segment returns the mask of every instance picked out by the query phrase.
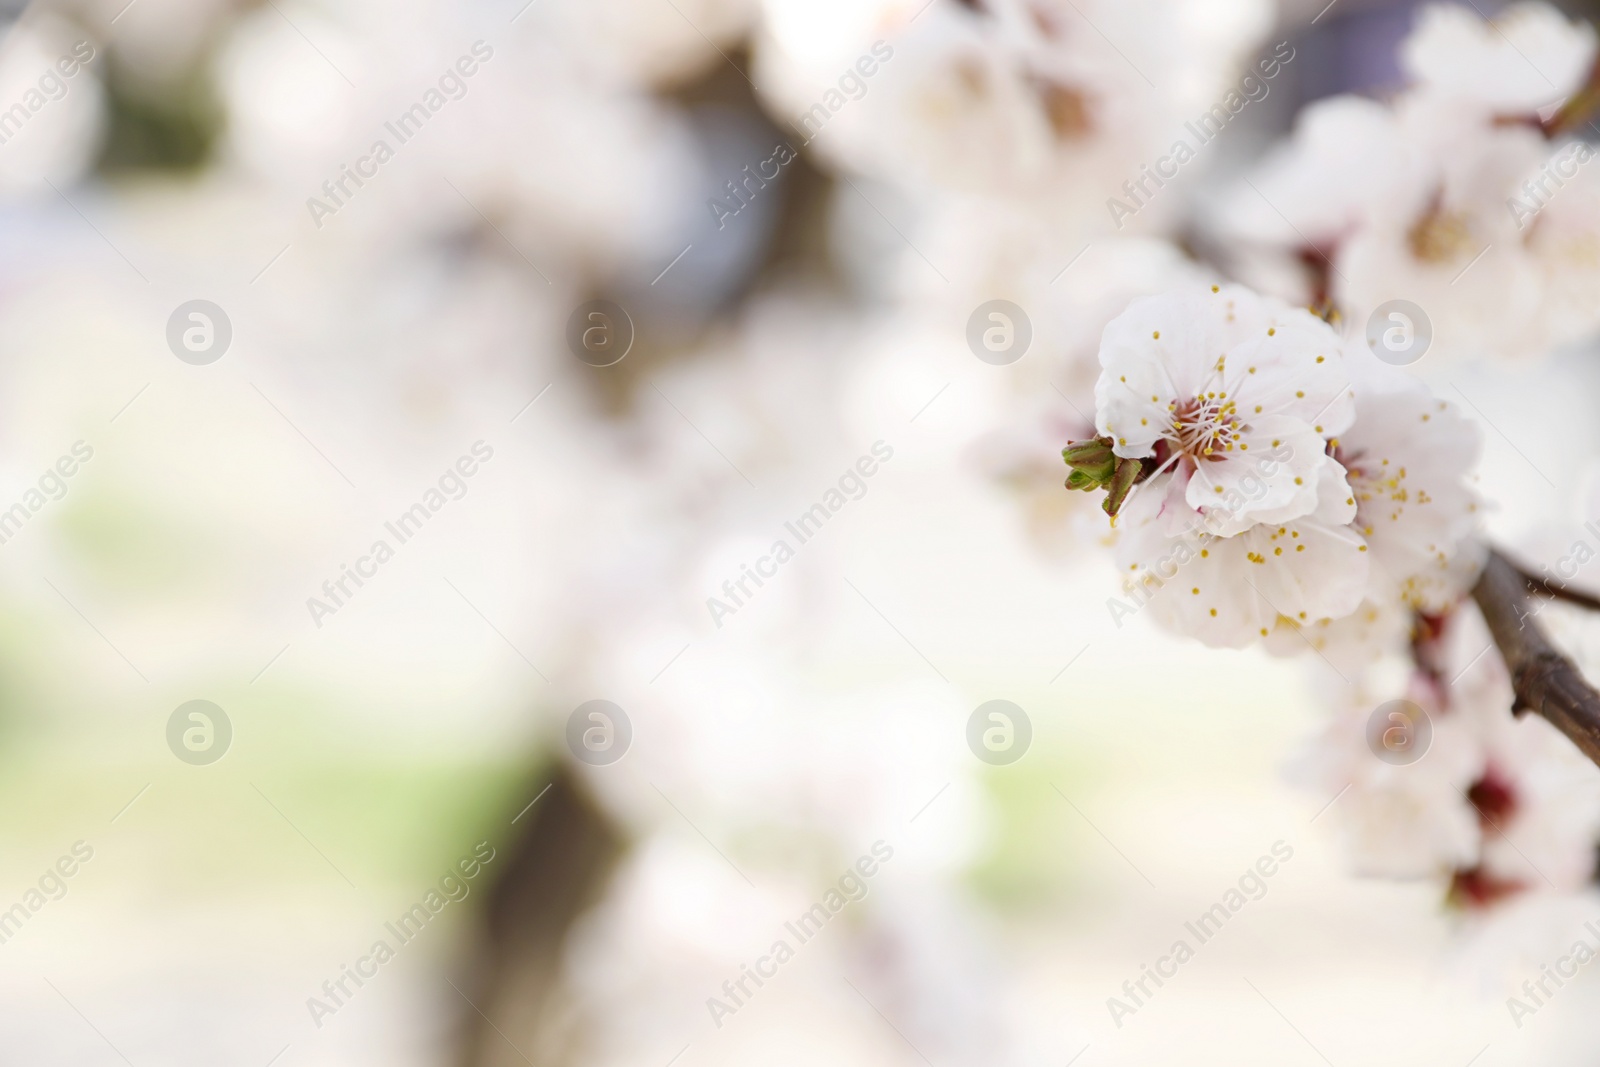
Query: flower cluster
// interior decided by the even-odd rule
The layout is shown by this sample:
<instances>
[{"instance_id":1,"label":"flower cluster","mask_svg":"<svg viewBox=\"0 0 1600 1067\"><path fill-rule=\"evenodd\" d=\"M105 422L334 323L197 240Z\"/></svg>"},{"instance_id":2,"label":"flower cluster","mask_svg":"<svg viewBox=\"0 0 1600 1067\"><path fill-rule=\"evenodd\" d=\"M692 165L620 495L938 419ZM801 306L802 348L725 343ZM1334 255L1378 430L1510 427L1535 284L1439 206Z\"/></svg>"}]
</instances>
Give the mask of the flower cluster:
<instances>
[{"instance_id":1,"label":"flower cluster","mask_svg":"<svg viewBox=\"0 0 1600 1067\"><path fill-rule=\"evenodd\" d=\"M1511 679L1476 605L1466 597L1485 561L1480 500L1471 483L1482 443L1476 426L1414 379L1345 340L1320 316L1236 285L1210 285L1136 300L1104 330L1096 395L1096 438L1067 446L1068 488L1105 491L1127 598L1109 603L1114 621L1147 607L1156 623L1212 646L1239 648L1260 640L1274 654L1312 650L1347 685L1323 731L1302 756L1295 778L1339 804L1336 819L1356 871L1368 876L1436 881L1455 905L1479 910L1528 893L1578 893L1593 879L1600 824L1600 773L1557 729L1537 716L1514 717Z\"/></svg>"},{"instance_id":2,"label":"flower cluster","mask_svg":"<svg viewBox=\"0 0 1600 1067\"><path fill-rule=\"evenodd\" d=\"M862 83L814 140L824 157L924 196L950 191L1027 198L1034 213L1059 217L1082 208L1103 217L1104 193L1170 146L1170 128L1221 98L1236 60L1267 30L1271 6L1259 0L1230 4L1231 10L1170 0L993 0L983 3L910 3L894 0L822 6L807 0L768 0L769 30L758 39L758 78L796 116L817 104L819 86L829 86L879 36L894 50L895 75L879 88Z\"/></svg>"},{"instance_id":3,"label":"flower cluster","mask_svg":"<svg viewBox=\"0 0 1600 1067\"><path fill-rule=\"evenodd\" d=\"M1073 36L1051 40L1051 18L1010 22L1008 4L946 10L916 31L942 47L917 50L898 89L864 105L831 147L848 165L908 188L923 206L923 257L907 270L932 317L943 315L952 280L971 305L1002 295L1029 310L1041 356L1018 365L1011 379L1029 406L982 439L978 455L989 472L1026 493L1031 530L1044 548L1065 556L1104 530L1039 460L1041 436L1067 442L1068 489L1101 491L1122 588L1106 607L1117 628L1135 615L1219 649L1255 646L1329 670L1335 712L1302 761L1299 780L1340 799L1334 816L1362 874L1435 880L1458 905L1483 906L1536 891L1577 892L1591 876L1600 818L1600 775L1548 721L1511 715L1511 682L1470 595L1487 556L1476 470L1483 444L1479 424L1412 375L1378 360L1365 333L1381 307L1398 299L1419 306L1431 324L1433 361L1534 356L1600 333L1600 172L1582 135L1600 88L1595 30L1542 4L1516 4L1492 24L1464 6L1426 6L1400 51L1407 88L1382 100L1343 94L1306 106L1290 136L1195 216L1200 242L1173 243L1184 196L1163 197L1137 216L1137 237L1098 235L1084 220L1082 188L1106 188L1105 173L1138 152L1173 100L1108 115L1123 95L1074 78ZM1431 748L1421 763L1387 763L1373 751L1372 715L1395 700L1432 725ZM875 116L894 115L893 136L857 141L856 132L885 128Z\"/></svg>"},{"instance_id":4,"label":"flower cluster","mask_svg":"<svg viewBox=\"0 0 1600 1067\"><path fill-rule=\"evenodd\" d=\"M1492 642L1476 610L1463 610L1429 620L1417 633L1415 661L1395 691L1364 685L1329 720L1299 758L1299 778L1337 801L1337 823L1354 869L1365 876L1444 881L1452 902L1469 908L1490 905L1520 893L1571 893L1582 889L1595 873L1595 841L1600 835L1600 779L1591 763L1539 716L1512 717L1512 684L1498 656L1485 654ZM1425 717L1432 738L1422 759L1392 763L1373 758L1372 743L1385 730L1411 731ZM1398 699L1380 704L1375 728L1373 704L1398 692Z\"/></svg>"},{"instance_id":5,"label":"flower cluster","mask_svg":"<svg viewBox=\"0 0 1600 1067\"><path fill-rule=\"evenodd\" d=\"M1592 26L1568 21L1548 5L1523 3L1490 25L1465 6L1438 5L1425 8L1401 55L1412 86L1388 103L1345 94L1316 102L1301 113L1291 140L1275 150L1223 200L1214 227L1242 276L1257 286L1300 301L1329 302L1357 324L1391 298L1413 300L1431 316L1440 351L1501 356L1531 355L1594 333L1600 318L1600 173L1584 166L1594 151L1572 136L1588 131L1586 115L1597 42Z\"/></svg>"},{"instance_id":6,"label":"flower cluster","mask_svg":"<svg viewBox=\"0 0 1600 1067\"><path fill-rule=\"evenodd\" d=\"M1475 427L1420 385L1346 342L1319 316L1234 285L1212 285L1135 301L1105 328L1096 394L1098 445L1117 457L1116 470L1094 469L1095 448L1068 447L1074 487L1109 487L1108 508L1119 516L1116 550L1127 592L1160 623L1217 647L1244 647L1280 628L1297 629L1353 617L1363 605L1436 612L1449 608L1472 583L1479 553L1473 538L1478 501L1468 482L1480 447ZM1113 601L1113 617L1136 608Z\"/></svg>"}]
</instances>

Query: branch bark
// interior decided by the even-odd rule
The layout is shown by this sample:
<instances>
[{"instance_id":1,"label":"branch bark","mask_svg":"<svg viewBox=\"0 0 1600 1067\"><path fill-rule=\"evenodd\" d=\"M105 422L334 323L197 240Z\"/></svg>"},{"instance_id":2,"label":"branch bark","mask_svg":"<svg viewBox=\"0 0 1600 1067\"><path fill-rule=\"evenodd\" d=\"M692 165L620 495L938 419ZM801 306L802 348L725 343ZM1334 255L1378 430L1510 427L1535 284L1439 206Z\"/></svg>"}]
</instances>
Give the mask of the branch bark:
<instances>
[{"instance_id":1,"label":"branch bark","mask_svg":"<svg viewBox=\"0 0 1600 1067\"><path fill-rule=\"evenodd\" d=\"M1550 641L1527 606L1529 579L1510 559L1492 549L1482 574L1472 593L1482 612L1511 677L1515 694L1514 714L1532 710L1545 717L1595 763L1600 766L1600 694L1585 681L1575 664Z\"/></svg>"},{"instance_id":2,"label":"branch bark","mask_svg":"<svg viewBox=\"0 0 1600 1067\"><path fill-rule=\"evenodd\" d=\"M1522 575L1530 591L1547 595L1554 599L1561 600L1584 608L1591 611L1600 611L1600 598L1584 591L1563 585L1555 585L1518 565L1518 570Z\"/></svg>"}]
</instances>

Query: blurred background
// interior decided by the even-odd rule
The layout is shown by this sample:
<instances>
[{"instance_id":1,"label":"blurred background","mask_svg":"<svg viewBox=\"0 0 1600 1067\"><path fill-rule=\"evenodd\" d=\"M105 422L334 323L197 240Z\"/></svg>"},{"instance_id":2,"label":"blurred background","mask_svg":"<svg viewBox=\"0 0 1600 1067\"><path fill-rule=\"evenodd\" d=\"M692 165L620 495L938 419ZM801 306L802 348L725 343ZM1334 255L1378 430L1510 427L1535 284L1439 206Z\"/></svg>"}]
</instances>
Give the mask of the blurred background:
<instances>
[{"instance_id":1,"label":"blurred background","mask_svg":"<svg viewBox=\"0 0 1600 1067\"><path fill-rule=\"evenodd\" d=\"M1395 90L1412 4L1301 0L496 0L448 5L342 0L63 0L5 5L0 52L0 1015L0 1059L14 1064L655 1066L733 1064L1578 1064L1600 1053L1591 975L1517 1028L1503 1006L1524 929L1600 915L1591 894L1470 920L1443 908L1436 887L1354 879L1322 814L1336 797L1298 789L1287 766L1328 710L1301 664L1174 641L1139 617L1113 626L1103 515L1059 488L1066 427L1101 327L1133 294L1212 274L1200 225L1212 192L1260 155L1310 99ZM1518 368L1451 367L1449 380L1484 402L1497 535L1564 545L1600 434L1588 412L1600 388L1587 350L1554 356L1566 393ZM1184 176L1118 229L1104 202L1283 41L1295 56ZM1278 856L1263 892L1126 1016L1107 1010L1263 857ZM999 297L1028 309L1028 350L997 365L968 343L974 310ZM981 743L993 700L1007 701L1008 750Z\"/></svg>"}]
</instances>

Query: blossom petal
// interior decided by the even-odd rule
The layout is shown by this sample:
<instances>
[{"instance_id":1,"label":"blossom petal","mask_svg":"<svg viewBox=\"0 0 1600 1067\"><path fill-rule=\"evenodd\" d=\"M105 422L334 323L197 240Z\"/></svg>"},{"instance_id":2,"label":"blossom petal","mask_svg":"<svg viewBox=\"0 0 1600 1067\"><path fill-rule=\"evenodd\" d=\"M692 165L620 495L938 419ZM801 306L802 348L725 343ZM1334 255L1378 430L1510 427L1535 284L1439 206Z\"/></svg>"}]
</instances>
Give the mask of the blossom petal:
<instances>
[{"instance_id":1,"label":"blossom petal","mask_svg":"<svg viewBox=\"0 0 1600 1067\"><path fill-rule=\"evenodd\" d=\"M1256 523L1278 523L1311 513L1318 505L1318 479L1323 476L1342 478L1343 470L1328 460L1325 439L1297 420L1283 415L1254 420L1242 448L1216 456L1216 461L1198 463L1187 487L1186 502L1204 515L1206 531L1226 538L1243 532Z\"/></svg>"}]
</instances>

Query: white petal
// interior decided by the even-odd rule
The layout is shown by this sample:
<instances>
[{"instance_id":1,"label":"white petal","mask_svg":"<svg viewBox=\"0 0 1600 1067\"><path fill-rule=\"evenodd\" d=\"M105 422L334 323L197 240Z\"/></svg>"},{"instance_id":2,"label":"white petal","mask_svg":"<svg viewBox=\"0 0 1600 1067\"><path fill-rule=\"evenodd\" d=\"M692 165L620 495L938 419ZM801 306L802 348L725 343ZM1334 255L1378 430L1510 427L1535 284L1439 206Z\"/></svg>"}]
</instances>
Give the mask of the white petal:
<instances>
[{"instance_id":1,"label":"white petal","mask_svg":"<svg viewBox=\"0 0 1600 1067\"><path fill-rule=\"evenodd\" d=\"M1480 105L1497 115L1528 113L1567 97L1581 86L1595 59L1596 46L1595 30L1585 22L1566 20L1557 9L1543 3L1519 3L1489 23L1467 6L1436 4L1424 8L1414 32L1405 42L1401 53L1405 70L1428 90Z\"/></svg>"},{"instance_id":2,"label":"white petal","mask_svg":"<svg viewBox=\"0 0 1600 1067\"><path fill-rule=\"evenodd\" d=\"M1148 606L1157 622L1181 634L1193 635L1213 647L1244 647L1269 632L1280 614L1304 622L1347 615L1360 605L1368 577L1368 554L1361 538L1345 525L1355 509L1353 499L1343 496L1342 479L1324 477L1316 513L1278 526L1257 526L1235 537L1169 537L1158 519L1166 484L1151 485L1154 491L1131 497L1119 520L1117 555L1133 611Z\"/></svg>"},{"instance_id":3,"label":"white petal","mask_svg":"<svg viewBox=\"0 0 1600 1067\"><path fill-rule=\"evenodd\" d=\"M1278 523L1308 514L1318 507L1318 477L1342 478L1343 470L1326 456L1326 441L1302 422L1286 416L1270 416L1254 420L1241 448L1220 454L1213 462L1200 462L1187 486L1186 502L1204 515L1206 531L1225 538L1239 534L1258 523Z\"/></svg>"},{"instance_id":4,"label":"white petal","mask_svg":"<svg viewBox=\"0 0 1600 1067\"><path fill-rule=\"evenodd\" d=\"M1328 438L1340 434L1354 419L1354 407L1349 375L1344 363L1344 342L1326 322L1306 310L1280 306L1273 309L1264 328L1229 351L1227 363L1233 396L1245 418L1275 414L1291 416Z\"/></svg>"},{"instance_id":5,"label":"white petal","mask_svg":"<svg viewBox=\"0 0 1600 1067\"><path fill-rule=\"evenodd\" d=\"M1358 506L1357 528L1371 547L1375 596L1401 600L1413 608L1438 612L1456 601L1468 591L1482 562L1483 548L1476 538L1480 523L1480 500L1468 482L1481 452L1481 430L1448 403L1436 399L1416 380L1371 358L1351 361L1357 372L1358 420L1340 439L1339 453L1351 467L1350 481Z\"/></svg>"}]
</instances>

